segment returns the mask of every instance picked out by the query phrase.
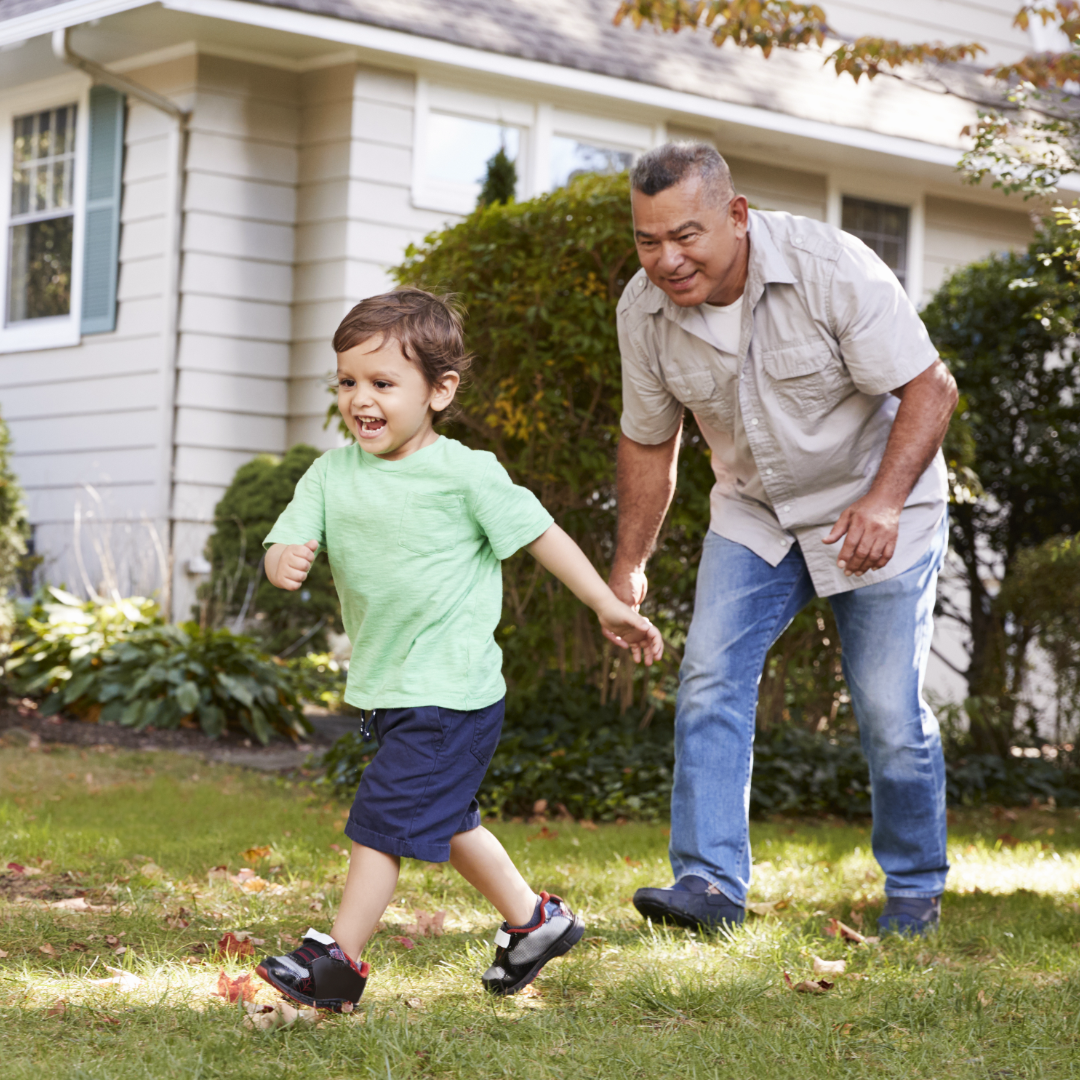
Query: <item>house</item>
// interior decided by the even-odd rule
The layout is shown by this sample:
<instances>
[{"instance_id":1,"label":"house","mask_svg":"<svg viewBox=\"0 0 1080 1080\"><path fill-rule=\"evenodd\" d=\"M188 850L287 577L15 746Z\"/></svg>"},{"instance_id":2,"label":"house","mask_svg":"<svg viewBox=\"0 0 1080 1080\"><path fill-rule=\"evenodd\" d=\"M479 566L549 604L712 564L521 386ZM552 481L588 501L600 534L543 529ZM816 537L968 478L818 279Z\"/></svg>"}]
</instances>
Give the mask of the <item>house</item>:
<instances>
[{"instance_id":1,"label":"house","mask_svg":"<svg viewBox=\"0 0 1080 1080\"><path fill-rule=\"evenodd\" d=\"M17 472L27 494L36 550L51 581L142 592L161 587L176 618L191 611L215 504L238 466L258 452L278 453L298 441L331 446L337 435L324 428L332 331L356 300L384 289L406 246L473 207L486 158L501 144L517 158L522 198L562 185L576 170L621 168L650 146L678 136L711 138L730 161L737 186L756 204L829 221L857 232L882 253L920 302L955 265L1029 241L1032 225L1023 203L962 183L956 171L961 128L975 116L969 101L888 77L858 85L824 70L814 54L757 54L713 46L704 34L664 35L611 22L618 0L0 0L0 409L12 432ZM992 60L1017 57L1033 43L1010 23L1017 0L909 0L874 11L852 0L832 0L827 10L840 31L986 43Z\"/></svg>"}]
</instances>

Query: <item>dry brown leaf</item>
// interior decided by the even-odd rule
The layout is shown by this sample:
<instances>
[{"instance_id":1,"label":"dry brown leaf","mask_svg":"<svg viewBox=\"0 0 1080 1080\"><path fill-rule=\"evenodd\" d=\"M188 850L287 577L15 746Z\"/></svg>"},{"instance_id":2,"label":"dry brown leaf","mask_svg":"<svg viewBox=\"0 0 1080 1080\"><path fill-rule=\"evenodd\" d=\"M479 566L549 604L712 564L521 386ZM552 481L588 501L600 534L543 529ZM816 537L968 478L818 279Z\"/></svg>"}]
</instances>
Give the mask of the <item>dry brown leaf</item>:
<instances>
[{"instance_id":1,"label":"dry brown leaf","mask_svg":"<svg viewBox=\"0 0 1080 1080\"><path fill-rule=\"evenodd\" d=\"M247 1014L244 1018L244 1025L252 1030L273 1030L290 1026L298 1022L315 1023L318 1017L317 1011L313 1008L297 1008L284 1000L271 1005L259 1005L245 1000L244 1007Z\"/></svg>"},{"instance_id":2,"label":"dry brown leaf","mask_svg":"<svg viewBox=\"0 0 1080 1080\"><path fill-rule=\"evenodd\" d=\"M422 1001L418 998L409 998L405 1003L408 1008L413 1009L418 1009L422 1007Z\"/></svg>"},{"instance_id":3,"label":"dry brown leaf","mask_svg":"<svg viewBox=\"0 0 1080 1080\"><path fill-rule=\"evenodd\" d=\"M835 984L827 981L823 979L819 980L805 980L798 983L793 983L789 973L784 970L783 977L787 986L795 992L817 994L824 993L833 988Z\"/></svg>"},{"instance_id":4,"label":"dry brown leaf","mask_svg":"<svg viewBox=\"0 0 1080 1080\"><path fill-rule=\"evenodd\" d=\"M629 855L624 855L624 860L626 864L632 867L639 867L642 865L641 861L632 859Z\"/></svg>"},{"instance_id":5,"label":"dry brown leaf","mask_svg":"<svg viewBox=\"0 0 1080 1080\"><path fill-rule=\"evenodd\" d=\"M89 948L87 944L80 942L74 942L69 944L68 951L77 952L87 952Z\"/></svg>"},{"instance_id":6,"label":"dry brown leaf","mask_svg":"<svg viewBox=\"0 0 1080 1080\"><path fill-rule=\"evenodd\" d=\"M264 845L262 846L255 846L245 850L242 854L242 858L247 862L254 863L267 858L270 854L272 849L270 845Z\"/></svg>"},{"instance_id":7,"label":"dry brown leaf","mask_svg":"<svg viewBox=\"0 0 1080 1080\"><path fill-rule=\"evenodd\" d=\"M406 949L411 949L415 947L415 942L410 938L406 936L396 935L391 939L402 946Z\"/></svg>"},{"instance_id":8,"label":"dry brown leaf","mask_svg":"<svg viewBox=\"0 0 1080 1080\"><path fill-rule=\"evenodd\" d=\"M1003 847L1014 848L1018 845L1019 841L1015 837L1008 833L1004 833L997 836L997 841L1000 842Z\"/></svg>"},{"instance_id":9,"label":"dry brown leaf","mask_svg":"<svg viewBox=\"0 0 1080 1080\"><path fill-rule=\"evenodd\" d=\"M232 932L227 932L217 943L218 950L223 956L238 958L254 956L254 947L250 940L240 937Z\"/></svg>"},{"instance_id":10,"label":"dry brown leaf","mask_svg":"<svg viewBox=\"0 0 1080 1080\"><path fill-rule=\"evenodd\" d=\"M993 1003L988 997L983 989L979 989L976 996L978 1001L981 1006L986 1007Z\"/></svg>"},{"instance_id":11,"label":"dry brown leaf","mask_svg":"<svg viewBox=\"0 0 1080 1080\"><path fill-rule=\"evenodd\" d=\"M832 1030L840 1035L846 1035L850 1034L853 1028L853 1023L837 1023Z\"/></svg>"},{"instance_id":12,"label":"dry brown leaf","mask_svg":"<svg viewBox=\"0 0 1080 1080\"><path fill-rule=\"evenodd\" d=\"M785 901L773 901L767 902L750 903L746 905L746 910L758 916L764 917L775 914L778 908Z\"/></svg>"},{"instance_id":13,"label":"dry brown leaf","mask_svg":"<svg viewBox=\"0 0 1080 1080\"><path fill-rule=\"evenodd\" d=\"M229 878L228 868L225 864L209 868L208 875L209 882L212 884L217 881L225 881Z\"/></svg>"},{"instance_id":14,"label":"dry brown leaf","mask_svg":"<svg viewBox=\"0 0 1080 1080\"><path fill-rule=\"evenodd\" d=\"M234 1003L241 999L249 1002L254 1000L258 988L252 981L252 976L248 974L230 980L225 972L221 969L216 990L212 993L222 997L230 1003Z\"/></svg>"},{"instance_id":15,"label":"dry brown leaf","mask_svg":"<svg viewBox=\"0 0 1080 1080\"><path fill-rule=\"evenodd\" d=\"M118 956L122 956L128 951L126 945L121 945L114 950L114 955Z\"/></svg>"},{"instance_id":16,"label":"dry brown leaf","mask_svg":"<svg viewBox=\"0 0 1080 1080\"><path fill-rule=\"evenodd\" d=\"M119 945L119 938L115 936L110 934L106 934L104 938L106 945L113 947Z\"/></svg>"},{"instance_id":17,"label":"dry brown leaf","mask_svg":"<svg viewBox=\"0 0 1080 1080\"><path fill-rule=\"evenodd\" d=\"M859 944L869 941L865 936L835 918L831 918L824 929L825 936L836 937Z\"/></svg>"},{"instance_id":18,"label":"dry brown leaf","mask_svg":"<svg viewBox=\"0 0 1080 1080\"><path fill-rule=\"evenodd\" d=\"M3 959L8 957L9 955L6 951L2 950L0 950L0 959Z\"/></svg>"},{"instance_id":19,"label":"dry brown leaf","mask_svg":"<svg viewBox=\"0 0 1080 1080\"><path fill-rule=\"evenodd\" d=\"M48 908L80 913L93 912L99 913L111 911L111 907L107 905L95 905L88 902L85 897L77 897L48 903Z\"/></svg>"},{"instance_id":20,"label":"dry brown leaf","mask_svg":"<svg viewBox=\"0 0 1080 1080\"><path fill-rule=\"evenodd\" d=\"M414 911L414 917L416 921L403 927L403 931L406 936L413 938L431 936L441 936L443 932L443 926L446 914L443 909L432 914L422 911Z\"/></svg>"},{"instance_id":21,"label":"dry brown leaf","mask_svg":"<svg viewBox=\"0 0 1080 1080\"><path fill-rule=\"evenodd\" d=\"M89 981L95 985L115 985L118 989L128 992L136 989L145 981L133 973L106 965L106 970L111 973L110 977L101 979L94 979Z\"/></svg>"},{"instance_id":22,"label":"dry brown leaf","mask_svg":"<svg viewBox=\"0 0 1080 1080\"><path fill-rule=\"evenodd\" d=\"M594 821L587 819L583 819L578 822L579 826L583 829L590 831L597 831L598 827Z\"/></svg>"},{"instance_id":23,"label":"dry brown leaf","mask_svg":"<svg viewBox=\"0 0 1080 1080\"><path fill-rule=\"evenodd\" d=\"M61 998L57 998L45 1013L46 1018L51 1018L62 1019L66 1012L67 999Z\"/></svg>"},{"instance_id":24,"label":"dry brown leaf","mask_svg":"<svg viewBox=\"0 0 1080 1080\"><path fill-rule=\"evenodd\" d=\"M39 947L38 951L47 956L54 957L57 955L57 951L51 944L47 943L44 945Z\"/></svg>"},{"instance_id":25,"label":"dry brown leaf","mask_svg":"<svg viewBox=\"0 0 1080 1080\"><path fill-rule=\"evenodd\" d=\"M846 970L846 960L829 961L812 954L813 968L815 974L824 975L829 975L844 974Z\"/></svg>"},{"instance_id":26,"label":"dry brown leaf","mask_svg":"<svg viewBox=\"0 0 1080 1080\"><path fill-rule=\"evenodd\" d=\"M538 832L526 838L528 842L539 840L555 840L558 836L558 830L550 830L545 824Z\"/></svg>"}]
</instances>

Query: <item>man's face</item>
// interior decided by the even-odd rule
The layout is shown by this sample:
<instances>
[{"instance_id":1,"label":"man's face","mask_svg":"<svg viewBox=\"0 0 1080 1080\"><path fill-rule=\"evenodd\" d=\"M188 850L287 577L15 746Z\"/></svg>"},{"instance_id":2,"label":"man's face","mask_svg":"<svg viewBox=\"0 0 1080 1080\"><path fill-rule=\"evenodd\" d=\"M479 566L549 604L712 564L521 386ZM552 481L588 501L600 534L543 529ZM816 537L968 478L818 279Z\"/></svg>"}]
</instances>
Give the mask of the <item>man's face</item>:
<instances>
[{"instance_id":1,"label":"man's face","mask_svg":"<svg viewBox=\"0 0 1080 1080\"><path fill-rule=\"evenodd\" d=\"M648 278L679 306L688 307L703 303L730 304L739 298L745 285L748 260L748 207L745 197L735 196L728 201L718 201L698 175L694 175L652 197L634 189L631 196L637 252Z\"/></svg>"}]
</instances>

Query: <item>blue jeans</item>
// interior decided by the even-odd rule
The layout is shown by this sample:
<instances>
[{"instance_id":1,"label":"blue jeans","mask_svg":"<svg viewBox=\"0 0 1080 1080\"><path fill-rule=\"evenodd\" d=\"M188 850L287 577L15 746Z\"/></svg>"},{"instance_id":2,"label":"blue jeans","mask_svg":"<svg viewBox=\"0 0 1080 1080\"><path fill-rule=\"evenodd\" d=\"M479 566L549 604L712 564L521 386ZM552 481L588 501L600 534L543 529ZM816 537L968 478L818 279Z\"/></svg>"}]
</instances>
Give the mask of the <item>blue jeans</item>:
<instances>
[{"instance_id":1,"label":"blue jeans","mask_svg":"<svg viewBox=\"0 0 1080 1080\"><path fill-rule=\"evenodd\" d=\"M745 904L751 873L748 815L758 686L768 649L815 593L802 554L796 545L775 569L747 548L711 532L706 535L697 583L695 607L682 664L676 716L676 758L672 797L671 861L676 880L689 873L707 879L737 904ZM943 893L947 870L944 764L938 723L921 695L932 636L936 581L948 543L945 520L922 560L892 579L829 597L842 641L842 662L872 779L873 851L886 876L885 893L897 897L932 897Z\"/></svg>"}]
</instances>

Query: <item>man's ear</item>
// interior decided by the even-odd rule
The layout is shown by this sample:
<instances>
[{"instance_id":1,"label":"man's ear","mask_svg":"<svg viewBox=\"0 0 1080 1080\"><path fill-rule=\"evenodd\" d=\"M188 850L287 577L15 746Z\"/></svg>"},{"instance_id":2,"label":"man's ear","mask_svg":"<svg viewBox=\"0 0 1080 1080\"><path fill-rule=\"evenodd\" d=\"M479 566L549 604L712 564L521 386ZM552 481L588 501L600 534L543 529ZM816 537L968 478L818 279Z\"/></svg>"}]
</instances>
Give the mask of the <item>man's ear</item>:
<instances>
[{"instance_id":1,"label":"man's ear","mask_svg":"<svg viewBox=\"0 0 1080 1080\"><path fill-rule=\"evenodd\" d=\"M444 374L436 385L431 402L431 408L437 412L442 412L452 403L460 383L460 377L459 373L451 371Z\"/></svg>"},{"instance_id":2,"label":"man's ear","mask_svg":"<svg viewBox=\"0 0 1080 1080\"><path fill-rule=\"evenodd\" d=\"M737 195L732 198L728 208L728 213L740 239L748 229L749 209L747 198L741 195Z\"/></svg>"}]
</instances>

